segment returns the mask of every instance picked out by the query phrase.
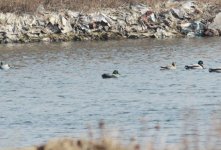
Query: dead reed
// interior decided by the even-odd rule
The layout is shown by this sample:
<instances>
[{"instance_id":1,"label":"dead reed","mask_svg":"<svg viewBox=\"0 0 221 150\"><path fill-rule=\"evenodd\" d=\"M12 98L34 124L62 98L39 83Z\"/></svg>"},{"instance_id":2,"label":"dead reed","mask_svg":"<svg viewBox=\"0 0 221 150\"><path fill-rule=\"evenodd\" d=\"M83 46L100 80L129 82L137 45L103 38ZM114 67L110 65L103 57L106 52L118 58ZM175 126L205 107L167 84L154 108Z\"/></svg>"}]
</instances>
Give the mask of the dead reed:
<instances>
[{"instance_id":1,"label":"dead reed","mask_svg":"<svg viewBox=\"0 0 221 150\"><path fill-rule=\"evenodd\" d=\"M69 9L79 11L83 10L86 11L96 10L102 8L116 8L123 5L131 3L142 3L147 4L150 6L154 6L166 1L167 0L30 0L0 0L0 11L3 12L27 13L31 13L35 12L37 8L40 4L44 6L45 9L54 11L60 9ZM221 0L198 0L196 1L203 2L208 2L221 5Z\"/></svg>"},{"instance_id":2,"label":"dead reed","mask_svg":"<svg viewBox=\"0 0 221 150\"><path fill-rule=\"evenodd\" d=\"M220 150L221 134L220 126L220 122L216 122L215 125L213 123L211 129L207 131L206 135L206 142L204 138L203 139L197 123L191 124L192 120L197 118L197 116L188 115L186 119L186 123L184 127L184 131L182 139L180 142L172 144L173 143L164 143L166 142L161 140L165 138L163 138L159 131L162 130L158 124L156 129L154 126L155 131L156 130L155 134L160 134L152 140L147 141L144 145L141 144L133 138L125 145L119 140L111 138L111 137L106 129L103 120L99 124L99 129L100 131L98 137L93 137L93 133L89 133L89 140L85 139L80 139L76 140L68 138L59 139L55 140L52 140L47 143L40 146L27 148L22 148L19 150L144 150L200 150ZM142 130L142 132L147 132L147 130ZM91 128L90 130L89 132L91 132Z\"/></svg>"},{"instance_id":3,"label":"dead reed","mask_svg":"<svg viewBox=\"0 0 221 150\"><path fill-rule=\"evenodd\" d=\"M129 3L144 3L147 1L145 0L31 0L33 1L27 0L1 0L0 3L0 11L5 12L10 12L23 13L34 12L40 4L44 6L47 10L48 10L69 9L79 11L79 10L83 10L87 11L93 9L103 8L107 8L108 7L113 8Z\"/></svg>"}]
</instances>

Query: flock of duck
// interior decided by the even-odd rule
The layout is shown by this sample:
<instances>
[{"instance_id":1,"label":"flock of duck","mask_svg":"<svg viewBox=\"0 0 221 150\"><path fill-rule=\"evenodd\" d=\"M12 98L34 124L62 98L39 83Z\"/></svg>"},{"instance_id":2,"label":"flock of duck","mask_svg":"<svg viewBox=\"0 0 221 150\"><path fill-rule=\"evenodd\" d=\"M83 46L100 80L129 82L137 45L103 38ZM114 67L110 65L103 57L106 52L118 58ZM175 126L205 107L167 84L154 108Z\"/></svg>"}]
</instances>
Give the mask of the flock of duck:
<instances>
[{"instance_id":1,"label":"flock of duck","mask_svg":"<svg viewBox=\"0 0 221 150\"><path fill-rule=\"evenodd\" d=\"M203 66L203 61L201 60L199 60L197 64L186 65L185 68L185 69L189 70L187 69L205 69L204 64ZM172 70L176 69L176 65L175 62L171 62L173 63L170 65L165 66L161 66L161 70Z\"/></svg>"},{"instance_id":2,"label":"flock of duck","mask_svg":"<svg viewBox=\"0 0 221 150\"><path fill-rule=\"evenodd\" d=\"M203 61L201 60L199 60L197 64L186 65L185 68L185 69L189 70L187 69L205 69L204 64L203 66ZM104 79L113 78L118 78L120 74L119 74L118 70L114 70L112 74L110 74L106 73L102 74L102 78ZM176 68L176 63L174 62L173 61L171 65L161 66L160 65L160 70L175 70ZM3 70L7 70L11 68L10 65L6 64L2 62L0 62L0 69ZM214 72L221 73L221 67L219 68L209 68L209 72Z\"/></svg>"},{"instance_id":3,"label":"flock of duck","mask_svg":"<svg viewBox=\"0 0 221 150\"><path fill-rule=\"evenodd\" d=\"M199 60L197 64L186 65L184 68L188 70L193 69L205 69L204 65L202 60ZM118 78L120 74L119 73L117 70L114 70L112 74L108 74L106 73L102 74L102 78L104 79L113 78ZM164 66L160 66L160 70L175 70L176 68L176 63L174 62L172 62L172 64ZM221 73L221 67L219 68L209 68L209 72L212 72Z\"/></svg>"},{"instance_id":4,"label":"flock of duck","mask_svg":"<svg viewBox=\"0 0 221 150\"><path fill-rule=\"evenodd\" d=\"M203 66L203 61L201 60L199 60L197 64L186 65L185 68L185 69L189 70L187 69L205 69L204 64ZM165 66L161 66L161 70L171 70L176 69L176 66L175 62L171 62L173 63L170 65ZM221 67L219 68L209 68L208 72L209 71L210 72L214 72L221 73Z\"/></svg>"}]
</instances>

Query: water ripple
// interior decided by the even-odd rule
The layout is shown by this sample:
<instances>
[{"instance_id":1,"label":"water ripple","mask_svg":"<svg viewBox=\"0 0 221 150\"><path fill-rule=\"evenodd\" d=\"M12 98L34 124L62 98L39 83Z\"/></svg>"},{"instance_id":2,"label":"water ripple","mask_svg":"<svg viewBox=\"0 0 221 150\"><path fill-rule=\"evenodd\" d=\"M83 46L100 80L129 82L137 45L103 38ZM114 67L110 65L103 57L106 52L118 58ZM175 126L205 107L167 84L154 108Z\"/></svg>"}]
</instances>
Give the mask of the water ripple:
<instances>
[{"instance_id":1,"label":"water ripple","mask_svg":"<svg viewBox=\"0 0 221 150\"><path fill-rule=\"evenodd\" d=\"M179 141L177 140L186 135L182 134L183 127L187 122L191 128L196 127L196 120L200 131L209 129L208 119L220 112L221 110L220 100L221 82L219 74L210 74L207 69L186 71L183 67L188 64L195 63L202 58L207 68L220 65L221 59L220 42L220 38L207 38L205 39L193 39L189 40L185 39L151 40L150 39L142 40L115 41L103 42L55 43L46 44L42 43L22 44L13 44L9 47L5 45L0 45L0 60L5 61L17 67L7 71L0 71L1 80L0 81L1 86L0 91L1 95L0 99L1 103L0 108L0 133L4 133L0 141L0 147L7 147L15 133L22 137L17 139L15 146L31 145L41 143L55 136L66 135L71 135L77 137L87 132L86 125L91 124L96 130L98 121L104 118L108 125L114 128L118 127L123 131L122 138L128 139L138 132L138 138L154 137L157 125L163 127L158 132L162 134L166 134L168 143ZM111 72L117 68L122 75L121 78L114 80L103 80L100 75L105 72ZM174 60L177 64L177 70L169 71L160 71L159 66L170 64ZM148 125L148 134L141 134L140 127L141 127L140 118L147 118ZM199 116L191 121L186 121L189 114L195 112ZM186 136L194 134L190 132ZM205 136L200 134L196 136Z\"/></svg>"}]
</instances>

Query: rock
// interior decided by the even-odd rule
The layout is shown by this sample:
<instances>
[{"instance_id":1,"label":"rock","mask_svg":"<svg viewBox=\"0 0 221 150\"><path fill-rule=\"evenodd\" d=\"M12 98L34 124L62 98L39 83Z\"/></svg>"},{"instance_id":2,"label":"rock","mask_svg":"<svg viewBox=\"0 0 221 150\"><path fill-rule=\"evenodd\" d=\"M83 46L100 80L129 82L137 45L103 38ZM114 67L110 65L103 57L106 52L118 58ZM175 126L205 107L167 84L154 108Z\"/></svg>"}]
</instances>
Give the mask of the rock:
<instances>
[{"instance_id":1,"label":"rock","mask_svg":"<svg viewBox=\"0 0 221 150\"><path fill-rule=\"evenodd\" d=\"M78 18L80 16L80 12L77 12L69 10L66 12L66 15L70 17L71 18Z\"/></svg>"},{"instance_id":2,"label":"rock","mask_svg":"<svg viewBox=\"0 0 221 150\"><path fill-rule=\"evenodd\" d=\"M191 37L194 32L194 36L203 36L206 29L206 25L205 25L200 21L195 21L191 23L190 22L181 24L180 26L181 30L181 33L186 35L189 36L191 35Z\"/></svg>"},{"instance_id":3,"label":"rock","mask_svg":"<svg viewBox=\"0 0 221 150\"><path fill-rule=\"evenodd\" d=\"M78 19L78 22L76 22L81 24L79 25L85 26L83 27L89 29L89 24L92 22L89 16L87 15L80 15Z\"/></svg>"},{"instance_id":4,"label":"rock","mask_svg":"<svg viewBox=\"0 0 221 150\"><path fill-rule=\"evenodd\" d=\"M150 9L146 6L148 5L140 4L136 4L134 5L130 5L131 10L135 11L135 12L143 14L146 13L147 9L148 10Z\"/></svg>"},{"instance_id":5,"label":"rock","mask_svg":"<svg viewBox=\"0 0 221 150\"><path fill-rule=\"evenodd\" d=\"M11 34L7 33L6 36L7 37L6 40L7 43L16 42L20 41L19 40L18 35L16 34Z\"/></svg>"},{"instance_id":6,"label":"rock","mask_svg":"<svg viewBox=\"0 0 221 150\"><path fill-rule=\"evenodd\" d=\"M204 31L206 28L206 26L200 21L196 21L192 23L191 26L191 27L194 32L196 36L203 36Z\"/></svg>"},{"instance_id":7,"label":"rock","mask_svg":"<svg viewBox=\"0 0 221 150\"><path fill-rule=\"evenodd\" d=\"M172 31L168 31L163 29L158 28L156 32L156 34L155 32L153 36L158 39L168 38L177 37L178 35L178 33L174 31L170 30Z\"/></svg>"},{"instance_id":8,"label":"rock","mask_svg":"<svg viewBox=\"0 0 221 150\"><path fill-rule=\"evenodd\" d=\"M50 38L47 37L40 39L44 42L50 42L51 41Z\"/></svg>"},{"instance_id":9,"label":"rock","mask_svg":"<svg viewBox=\"0 0 221 150\"><path fill-rule=\"evenodd\" d=\"M151 15L150 13L149 20L153 22L157 22L157 21L156 17L154 13L152 13Z\"/></svg>"},{"instance_id":10,"label":"rock","mask_svg":"<svg viewBox=\"0 0 221 150\"><path fill-rule=\"evenodd\" d=\"M12 13L7 13L6 12L5 17L6 24L14 24L19 22L20 18L16 15Z\"/></svg>"},{"instance_id":11,"label":"rock","mask_svg":"<svg viewBox=\"0 0 221 150\"><path fill-rule=\"evenodd\" d=\"M43 5L41 4L37 7L36 12L36 13L43 14L45 11L45 9Z\"/></svg>"},{"instance_id":12,"label":"rock","mask_svg":"<svg viewBox=\"0 0 221 150\"><path fill-rule=\"evenodd\" d=\"M211 36L209 37L216 36L220 36L221 35L219 30L209 29L207 29L204 33L205 36Z\"/></svg>"},{"instance_id":13,"label":"rock","mask_svg":"<svg viewBox=\"0 0 221 150\"><path fill-rule=\"evenodd\" d=\"M134 25L130 27L129 30L135 32L142 32L143 30L142 26ZM127 29L128 31L128 28Z\"/></svg>"},{"instance_id":14,"label":"rock","mask_svg":"<svg viewBox=\"0 0 221 150\"><path fill-rule=\"evenodd\" d=\"M58 26L58 24L52 24L50 21L47 26L47 27L49 30L48 29L49 32L46 31L46 33L54 33L58 34L61 33L61 30Z\"/></svg>"},{"instance_id":15,"label":"rock","mask_svg":"<svg viewBox=\"0 0 221 150\"><path fill-rule=\"evenodd\" d=\"M187 33L187 35L186 36L190 38L196 37L194 32L190 31L192 32Z\"/></svg>"},{"instance_id":16,"label":"rock","mask_svg":"<svg viewBox=\"0 0 221 150\"><path fill-rule=\"evenodd\" d=\"M140 34L139 34L135 32L136 33L132 32L130 33L128 33L127 37L130 39L138 39L140 36Z\"/></svg>"},{"instance_id":17,"label":"rock","mask_svg":"<svg viewBox=\"0 0 221 150\"><path fill-rule=\"evenodd\" d=\"M137 18L139 17L137 16L138 17L131 15L127 15L125 18L126 23L129 25L137 25L138 23Z\"/></svg>"},{"instance_id":18,"label":"rock","mask_svg":"<svg viewBox=\"0 0 221 150\"><path fill-rule=\"evenodd\" d=\"M214 19L214 21L207 27L210 29L217 29L221 30L221 12L219 13L218 13Z\"/></svg>"},{"instance_id":19,"label":"rock","mask_svg":"<svg viewBox=\"0 0 221 150\"><path fill-rule=\"evenodd\" d=\"M146 5L140 4L132 4L123 6L116 9L112 8L107 8L95 13L86 13L67 10L59 10L55 12L51 12L47 11L40 5L35 14L24 14L0 13L0 42L19 42L42 41L56 41L79 40L103 40L125 38L167 38L181 36L193 37L198 36L217 36L221 34L221 14L217 7L204 4L193 1L174 0L169 0L171 2L163 3L161 9L152 9Z\"/></svg>"},{"instance_id":20,"label":"rock","mask_svg":"<svg viewBox=\"0 0 221 150\"><path fill-rule=\"evenodd\" d=\"M116 39L117 40L118 39L122 39L124 37L125 38L123 34L119 32L115 31L110 32L108 33L109 39Z\"/></svg>"},{"instance_id":21,"label":"rock","mask_svg":"<svg viewBox=\"0 0 221 150\"><path fill-rule=\"evenodd\" d=\"M184 9L179 8L179 9L176 8L172 8L171 11L173 15L177 18L182 19L184 19L186 15L186 11L185 13Z\"/></svg>"},{"instance_id":22,"label":"rock","mask_svg":"<svg viewBox=\"0 0 221 150\"><path fill-rule=\"evenodd\" d=\"M160 39L168 37L167 36L167 32L165 30L158 28L155 34L154 33L155 38Z\"/></svg>"},{"instance_id":23,"label":"rock","mask_svg":"<svg viewBox=\"0 0 221 150\"><path fill-rule=\"evenodd\" d=\"M46 25L46 21L39 18L36 18L36 26L42 26L42 27Z\"/></svg>"},{"instance_id":24,"label":"rock","mask_svg":"<svg viewBox=\"0 0 221 150\"><path fill-rule=\"evenodd\" d=\"M7 33L4 31L0 31L0 35L4 37Z\"/></svg>"},{"instance_id":25,"label":"rock","mask_svg":"<svg viewBox=\"0 0 221 150\"><path fill-rule=\"evenodd\" d=\"M147 12L142 15L141 16L139 19L139 21L144 22L142 23L148 24L148 22L156 22L157 20L153 11L145 11Z\"/></svg>"},{"instance_id":26,"label":"rock","mask_svg":"<svg viewBox=\"0 0 221 150\"><path fill-rule=\"evenodd\" d=\"M141 36L143 38L149 38L155 35L153 34L155 33L151 33L147 32L148 33L141 33L140 37Z\"/></svg>"},{"instance_id":27,"label":"rock","mask_svg":"<svg viewBox=\"0 0 221 150\"><path fill-rule=\"evenodd\" d=\"M47 22L53 24L51 25L59 24L60 18L60 16L56 14L52 13L51 15L50 13L50 17L49 15L47 20L49 21Z\"/></svg>"},{"instance_id":28,"label":"rock","mask_svg":"<svg viewBox=\"0 0 221 150\"><path fill-rule=\"evenodd\" d=\"M92 22L103 23L103 25L109 26L110 28L111 24L108 20L109 20L104 14L100 13L101 14L92 14L91 17Z\"/></svg>"},{"instance_id":29,"label":"rock","mask_svg":"<svg viewBox=\"0 0 221 150\"><path fill-rule=\"evenodd\" d=\"M62 33L67 33L72 31L73 30L71 25L69 21L69 19L68 21L65 17L61 16L60 17L60 26L59 24Z\"/></svg>"},{"instance_id":30,"label":"rock","mask_svg":"<svg viewBox=\"0 0 221 150\"><path fill-rule=\"evenodd\" d=\"M183 8L189 12L192 13L194 13L196 7L197 7L194 1L187 1L188 2L184 2L182 5L182 9Z\"/></svg>"}]
</instances>

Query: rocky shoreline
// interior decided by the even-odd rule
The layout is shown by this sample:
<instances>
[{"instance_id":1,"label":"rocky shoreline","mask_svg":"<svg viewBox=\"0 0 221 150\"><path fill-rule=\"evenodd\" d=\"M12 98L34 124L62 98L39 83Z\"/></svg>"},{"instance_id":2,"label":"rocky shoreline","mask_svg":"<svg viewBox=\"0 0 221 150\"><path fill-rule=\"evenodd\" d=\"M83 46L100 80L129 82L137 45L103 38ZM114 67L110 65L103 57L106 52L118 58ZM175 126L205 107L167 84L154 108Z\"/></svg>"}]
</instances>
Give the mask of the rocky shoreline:
<instances>
[{"instance_id":1,"label":"rocky shoreline","mask_svg":"<svg viewBox=\"0 0 221 150\"><path fill-rule=\"evenodd\" d=\"M115 9L107 9L92 13L77 12L69 10L60 10L56 12L51 12L47 11L40 5L35 14L20 14L20 15L12 13L0 13L0 43L15 43L38 42L43 41L47 42L54 41L71 41L98 40L121 39L132 38L130 39L143 38L155 38L160 39L164 38L185 37L196 37L217 36L221 36L221 8L210 4L201 3L194 1L186 1L176 2L168 1L167 3L163 3L159 8L151 8L143 4L131 4Z\"/></svg>"}]
</instances>

